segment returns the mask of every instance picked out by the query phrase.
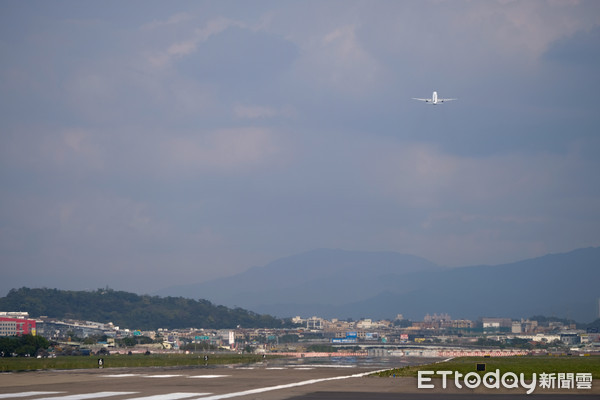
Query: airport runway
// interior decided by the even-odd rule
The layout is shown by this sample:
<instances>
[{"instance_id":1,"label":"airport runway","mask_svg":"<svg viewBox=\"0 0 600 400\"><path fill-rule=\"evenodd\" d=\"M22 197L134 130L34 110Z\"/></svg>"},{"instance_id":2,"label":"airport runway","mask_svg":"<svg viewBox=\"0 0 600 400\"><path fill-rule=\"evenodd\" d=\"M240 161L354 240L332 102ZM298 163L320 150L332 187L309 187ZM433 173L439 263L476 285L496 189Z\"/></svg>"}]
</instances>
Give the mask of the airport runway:
<instances>
[{"instance_id":1,"label":"airport runway","mask_svg":"<svg viewBox=\"0 0 600 400\"><path fill-rule=\"evenodd\" d=\"M532 397L525 394L446 394L438 393L434 394L412 393L375 393L355 392L351 393L347 392L317 392L302 396L289 398L288 400L461 400L466 398L476 400L515 400L522 399L545 400L569 400L574 398L582 400L589 399L596 399L599 397L590 395L554 394L543 394Z\"/></svg>"},{"instance_id":2,"label":"airport runway","mask_svg":"<svg viewBox=\"0 0 600 400\"><path fill-rule=\"evenodd\" d=\"M0 373L0 400L216 400L233 398L270 400L365 399L381 400L400 399L418 399L422 400L470 398L499 400L532 397L517 391L509 394L485 391L459 391L454 390L430 392L417 389L415 378L382 378L366 376L376 369L368 366L350 365L287 365L280 363L265 363L251 366L164 368L131 368L65 371L39 371L19 373ZM557 394L534 393L536 399L562 400L576 396L582 399L599 398L600 391L595 387L593 391L584 394L579 391Z\"/></svg>"}]
</instances>

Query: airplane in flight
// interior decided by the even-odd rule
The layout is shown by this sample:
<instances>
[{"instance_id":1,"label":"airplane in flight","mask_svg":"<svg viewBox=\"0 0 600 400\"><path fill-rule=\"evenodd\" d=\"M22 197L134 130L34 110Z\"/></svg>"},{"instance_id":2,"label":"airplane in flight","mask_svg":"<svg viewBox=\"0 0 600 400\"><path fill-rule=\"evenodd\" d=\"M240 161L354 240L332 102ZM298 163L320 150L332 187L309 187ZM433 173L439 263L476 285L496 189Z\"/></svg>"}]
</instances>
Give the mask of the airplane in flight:
<instances>
[{"instance_id":1,"label":"airplane in flight","mask_svg":"<svg viewBox=\"0 0 600 400\"><path fill-rule=\"evenodd\" d=\"M433 91L432 98L427 99L423 98L413 98L413 99L421 101L425 101L427 103L434 105L448 101L457 100L456 98L448 98L446 99L442 98L438 98L438 96L437 91Z\"/></svg>"}]
</instances>

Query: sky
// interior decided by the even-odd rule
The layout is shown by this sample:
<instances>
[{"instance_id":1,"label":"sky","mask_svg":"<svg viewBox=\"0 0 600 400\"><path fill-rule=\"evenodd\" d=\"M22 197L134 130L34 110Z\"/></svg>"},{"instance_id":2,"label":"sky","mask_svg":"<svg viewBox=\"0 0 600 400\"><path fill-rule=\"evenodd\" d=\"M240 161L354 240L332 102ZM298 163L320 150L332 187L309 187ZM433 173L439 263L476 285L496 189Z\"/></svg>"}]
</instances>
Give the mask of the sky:
<instances>
[{"instance_id":1,"label":"sky","mask_svg":"<svg viewBox=\"0 0 600 400\"><path fill-rule=\"evenodd\" d=\"M600 244L600 101L600 2L580 0L483 1L101 1L2 1L0 12L0 295L22 286L81 290L105 287L147 294L172 285L202 282L317 248L398 252L420 256L445 267L498 264ZM412 99L431 96L459 98L435 107Z\"/></svg>"}]
</instances>

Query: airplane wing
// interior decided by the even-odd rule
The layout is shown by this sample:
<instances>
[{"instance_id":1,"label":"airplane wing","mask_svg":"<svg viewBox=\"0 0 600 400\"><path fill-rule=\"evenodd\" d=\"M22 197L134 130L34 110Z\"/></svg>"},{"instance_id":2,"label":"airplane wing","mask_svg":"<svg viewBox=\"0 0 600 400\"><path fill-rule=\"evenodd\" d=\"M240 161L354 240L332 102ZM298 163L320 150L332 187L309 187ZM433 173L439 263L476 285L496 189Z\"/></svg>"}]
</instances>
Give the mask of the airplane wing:
<instances>
[{"instance_id":1,"label":"airplane wing","mask_svg":"<svg viewBox=\"0 0 600 400\"><path fill-rule=\"evenodd\" d=\"M438 102L442 102L449 101L457 100L457 98L453 98L441 99L438 98Z\"/></svg>"},{"instance_id":2,"label":"airplane wing","mask_svg":"<svg viewBox=\"0 0 600 400\"><path fill-rule=\"evenodd\" d=\"M432 99L416 98L412 98L412 99L421 101L430 102L432 101Z\"/></svg>"}]
</instances>

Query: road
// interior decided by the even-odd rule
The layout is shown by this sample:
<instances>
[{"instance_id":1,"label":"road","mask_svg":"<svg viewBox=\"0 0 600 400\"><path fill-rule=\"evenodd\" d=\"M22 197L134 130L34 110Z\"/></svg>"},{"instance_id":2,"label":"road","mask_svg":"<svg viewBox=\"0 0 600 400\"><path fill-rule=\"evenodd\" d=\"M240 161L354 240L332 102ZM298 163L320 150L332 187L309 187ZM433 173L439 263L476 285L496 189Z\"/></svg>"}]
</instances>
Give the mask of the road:
<instances>
[{"instance_id":1,"label":"road","mask_svg":"<svg viewBox=\"0 0 600 400\"><path fill-rule=\"evenodd\" d=\"M130 368L65 371L37 371L21 373L0 373L0 400L216 400L234 398L243 400L254 399L268 400L367 399L379 400L400 399L418 399L422 400L471 398L476 399L488 398L495 400L526 398L524 391L514 390L509 393L478 390L461 391L454 389L430 391L416 388L416 378L380 378L367 376L375 368L355 365L292 365L264 363L250 366L163 368ZM535 399L561 400L574 397L583 399L600 398L597 384L591 391L584 393L580 390L563 391L557 394L535 392Z\"/></svg>"}]
</instances>

